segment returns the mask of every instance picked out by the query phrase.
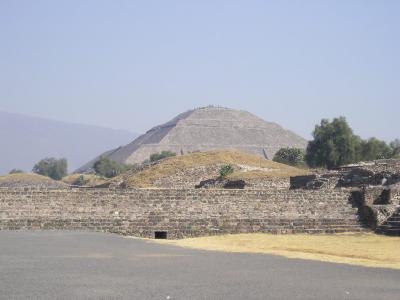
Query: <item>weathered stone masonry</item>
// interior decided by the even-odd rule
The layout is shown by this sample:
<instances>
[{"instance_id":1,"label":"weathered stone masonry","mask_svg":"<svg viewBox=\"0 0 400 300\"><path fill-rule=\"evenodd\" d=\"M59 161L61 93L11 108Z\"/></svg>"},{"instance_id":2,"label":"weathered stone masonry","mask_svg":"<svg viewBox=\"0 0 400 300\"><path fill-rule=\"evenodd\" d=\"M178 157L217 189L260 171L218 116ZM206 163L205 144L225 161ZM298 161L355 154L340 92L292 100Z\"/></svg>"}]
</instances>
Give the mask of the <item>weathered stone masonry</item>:
<instances>
[{"instance_id":1,"label":"weathered stone masonry","mask_svg":"<svg viewBox=\"0 0 400 300\"><path fill-rule=\"evenodd\" d=\"M349 192L345 190L316 191L276 190L193 190L154 189L130 190L87 189L44 189L40 190L30 189L0 189L0 229L5 230L30 229L84 229L117 233L145 237L154 237L155 231L166 231L169 238L229 233L263 232L280 233L298 233L303 232L314 233L356 231L361 230L357 218L357 210L349 202Z\"/></svg>"},{"instance_id":2,"label":"weathered stone masonry","mask_svg":"<svg viewBox=\"0 0 400 300\"><path fill-rule=\"evenodd\" d=\"M393 201L398 202L396 203L400 203L400 186L399 188L392 191L392 195Z\"/></svg>"}]
</instances>

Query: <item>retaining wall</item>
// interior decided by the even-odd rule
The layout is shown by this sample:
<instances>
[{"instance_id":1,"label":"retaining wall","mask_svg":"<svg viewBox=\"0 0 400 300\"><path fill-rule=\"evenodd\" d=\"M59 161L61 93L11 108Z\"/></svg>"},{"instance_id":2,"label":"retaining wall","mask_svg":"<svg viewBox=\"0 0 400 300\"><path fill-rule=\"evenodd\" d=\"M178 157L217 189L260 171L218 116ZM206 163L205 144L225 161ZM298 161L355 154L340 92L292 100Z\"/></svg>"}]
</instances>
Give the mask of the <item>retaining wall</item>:
<instances>
[{"instance_id":1,"label":"retaining wall","mask_svg":"<svg viewBox=\"0 0 400 300\"><path fill-rule=\"evenodd\" d=\"M392 198L395 203L400 204L400 187L399 187L396 189L392 190Z\"/></svg>"},{"instance_id":2,"label":"retaining wall","mask_svg":"<svg viewBox=\"0 0 400 300\"><path fill-rule=\"evenodd\" d=\"M166 231L169 238L180 238L184 237L228 233L266 232L277 233L296 233L303 232L314 233L356 231L360 229L357 219L357 208L353 208L349 202L349 192L344 190L316 191L292 190L195 190L151 189L129 190L87 189L0 189L0 229L6 230L21 229L86 229L153 238L156 231Z\"/></svg>"}]
</instances>

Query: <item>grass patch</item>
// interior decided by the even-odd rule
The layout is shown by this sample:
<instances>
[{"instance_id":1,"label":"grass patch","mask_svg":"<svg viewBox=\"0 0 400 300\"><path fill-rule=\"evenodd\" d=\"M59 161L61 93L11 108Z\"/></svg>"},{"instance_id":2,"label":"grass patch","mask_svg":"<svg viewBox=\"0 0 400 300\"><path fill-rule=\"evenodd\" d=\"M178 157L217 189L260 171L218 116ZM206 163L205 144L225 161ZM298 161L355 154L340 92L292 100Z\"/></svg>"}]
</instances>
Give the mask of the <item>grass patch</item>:
<instances>
[{"instance_id":1,"label":"grass patch","mask_svg":"<svg viewBox=\"0 0 400 300\"><path fill-rule=\"evenodd\" d=\"M293 258L314 260L372 267L382 267L387 268L400 269L400 256L398 250L400 246L400 237L391 237L378 235L371 233L343 234L329 235L308 235L304 234L286 235L277 235L257 233L258 234L243 234L203 237L178 240L172 240L156 241L162 243L166 243L189 248L198 249L231 252L258 253L273 254Z\"/></svg>"}]
</instances>

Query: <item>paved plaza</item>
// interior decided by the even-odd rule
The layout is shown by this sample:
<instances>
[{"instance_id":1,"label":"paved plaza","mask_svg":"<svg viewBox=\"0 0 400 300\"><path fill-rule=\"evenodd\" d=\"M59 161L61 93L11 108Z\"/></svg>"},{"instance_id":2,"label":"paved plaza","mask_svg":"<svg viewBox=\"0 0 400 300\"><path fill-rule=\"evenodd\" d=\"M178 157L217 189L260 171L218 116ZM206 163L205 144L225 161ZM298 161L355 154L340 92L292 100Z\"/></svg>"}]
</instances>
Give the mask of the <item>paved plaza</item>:
<instances>
[{"instance_id":1,"label":"paved plaza","mask_svg":"<svg viewBox=\"0 0 400 300\"><path fill-rule=\"evenodd\" d=\"M364 299L398 299L400 295L400 271L386 269L370 268L293 259L270 255L221 253L217 252L192 250L104 233L60 231L0 231L0 299L7 299Z\"/></svg>"}]
</instances>

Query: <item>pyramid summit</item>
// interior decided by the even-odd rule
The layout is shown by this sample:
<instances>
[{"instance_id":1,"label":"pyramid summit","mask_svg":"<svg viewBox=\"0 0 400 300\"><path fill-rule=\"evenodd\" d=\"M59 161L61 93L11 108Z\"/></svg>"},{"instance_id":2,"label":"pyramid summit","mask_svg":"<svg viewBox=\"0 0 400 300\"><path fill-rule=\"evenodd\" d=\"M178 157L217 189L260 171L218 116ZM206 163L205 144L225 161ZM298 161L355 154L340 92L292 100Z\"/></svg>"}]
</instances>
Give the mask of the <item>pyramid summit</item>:
<instances>
[{"instance_id":1,"label":"pyramid summit","mask_svg":"<svg viewBox=\"0 0 400 300\"><path fill-rule=\"evenodd\" d=\"M306 148L307 141L303 138L275 123L268 122L246 111L214 106L197 108L180 114L168 122L154 127L127 145L107 152L102 155L118 162L127 164L140 163L149 158L151 154L163 151L171 151L179 155L197 151L202 151L232 149L259 155L268 159L272 159L275 153L282 147L289 147ZM76 171L81 172L89 170L97 159L96 158Z\"/></svg>"}]
</instances>

